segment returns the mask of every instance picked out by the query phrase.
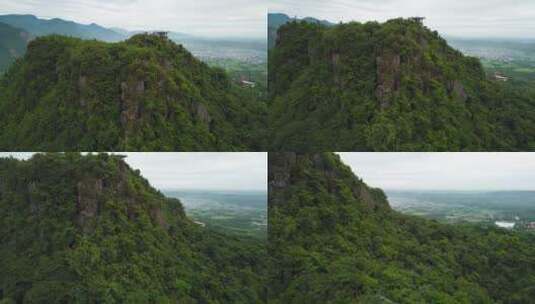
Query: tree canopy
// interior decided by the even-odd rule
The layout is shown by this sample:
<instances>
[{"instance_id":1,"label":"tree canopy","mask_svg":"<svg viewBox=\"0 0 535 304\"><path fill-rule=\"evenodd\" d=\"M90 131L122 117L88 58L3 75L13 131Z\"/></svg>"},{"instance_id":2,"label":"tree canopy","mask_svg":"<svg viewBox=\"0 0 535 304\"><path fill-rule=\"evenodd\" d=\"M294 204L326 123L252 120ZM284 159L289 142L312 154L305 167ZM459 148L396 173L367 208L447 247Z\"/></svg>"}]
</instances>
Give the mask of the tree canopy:
<instances>
[{"instance_id":1,"label":"tree canopy","mask_svg":"<svg viewBox=\"0 0 535 304\"><path fill-rule=\"evenodd\" d=\"M493 303L532 303L535 293L535 236L496 228L467 225L454 226L414 216L403 215L391 209L386 196L382 190L369 187L341 162L338 156L330 153L318 154L272 153L270 157L269 236L268 252L273 264L269 267L269 303Z\"/></svg>"},{"instance_id":2,"label":"tree canopy","mask_svg":"<svg viewBox=\"0 0 535 304\"><path fill-rule=\"evenodd\" d=\"M179 200L166 198L118 156L103 154L82 156L76 153L62 154L37 154L27 161L0 158L0 303L248 303L265 303L265 246L261 241L223 234L198 226L186 216Z\"/></svg>"},{"instance_id":3,"label":"tree canopy","mask_svg":"<svg viewBox=\"0 0 535 304\"><path fill-rule=\"evenodd\" d=\"M371 22L365 23L352 22L329 26L302 21L289 22L278 29L276 42L269 55L270 139L271 149L285 151L447 151L532 150L535 143L535 91L527 86L513 82L501 83L488 79L478 59L466 56L449 46L445 40L415 19L394 19L384 23Z\"/></svg>"},{"instance_id":4,"label":"tree canopy","mask_svg":"<svg viewBox=\"0 0 535 304\"><path fill-rule=\"evenodd\" d=\"M0 149L8 151L212 151L259 150L265 137L260 134L264 131L266 104L256 100L232 82L223 70L210 67L197 59L183 47L158 34L138 34L123 42L111 43L52 35L38 38L29 43L26 55L12 65L0 81Z\"/></svg>"}]
</instances>

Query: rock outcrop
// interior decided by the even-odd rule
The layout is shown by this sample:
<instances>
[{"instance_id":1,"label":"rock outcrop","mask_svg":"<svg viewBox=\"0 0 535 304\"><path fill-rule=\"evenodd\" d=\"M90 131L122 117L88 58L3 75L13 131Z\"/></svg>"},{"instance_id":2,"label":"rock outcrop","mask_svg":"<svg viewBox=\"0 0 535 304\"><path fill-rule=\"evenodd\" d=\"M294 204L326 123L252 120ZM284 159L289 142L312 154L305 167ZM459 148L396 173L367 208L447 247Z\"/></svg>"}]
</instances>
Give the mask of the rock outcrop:
<instances>
[{"instance_id":1,"label":"rock outcrop","mask_svg":"<svg viewBox=\"0 0 535 304\"><path fill-rule=\"evenodd\" d=\"M195 103L194 105L195 109L196 117L203 123L207 125L208 125L211 123L212 119L207 109L203 104L199 103Z\"/></svg>"},{"instance_id":2,"label":"rock outcrop","mask_svg":"<svg viewBox=\"0 0 535 304\"><path fill-rule=\"evenodd\" d=\"M96 218L98 214L100 206L100 196L103 191L103 179L91 177L80 181L77 184L77 216L76 221L79 226L85 233L92 232L96 225Z\"/></svg>"},{"instance_id":3,"label":"rock outcrop","mask_svg":"<svg viewBox=\"0 0 535 304\"><path fill-rule=\"evenodd\" d=\"M106 200L112 197L120 204L120 209L122 209L127 216L129 220L136 220L141 212L147 212L154 224L166 229L169 227L163 214L162 207L162 201L157 199L150 201L145 201L136 189L132 189L128 182L129 176L132 172L128 165L122 160L118 160L115 177L100 177L93 175L86 176L77 182L76 223L84 233L89 233L93 232L97 224L100 211L106 203Z\"/></svg>"},{"instance_id":4,"label":"rock outcrop","mask_svg":"<svg viewBox=\"0 0 535 304\"><path fill-rule=\"evenodd\" d=\"M399 54L392 54L387 52L381 55L376 58L376 83L377 85L375 94L381 108L386 108L390 106L392 101L392 98L400 87L401 67L401 58Z\"/></svg>"},{"instance_id":5,"label":"rock outcrop","mask_svg":"<svg viewBox=\"0 0 535 304\"><path fill-rule=\"evenodd\" d=\"M459 80L449 81L448 88L449 92L453 95L453 97L458 99L461 101L466 102L468 99L468 94L467 94L463 85Z\"/></svg>"}]
</instances>

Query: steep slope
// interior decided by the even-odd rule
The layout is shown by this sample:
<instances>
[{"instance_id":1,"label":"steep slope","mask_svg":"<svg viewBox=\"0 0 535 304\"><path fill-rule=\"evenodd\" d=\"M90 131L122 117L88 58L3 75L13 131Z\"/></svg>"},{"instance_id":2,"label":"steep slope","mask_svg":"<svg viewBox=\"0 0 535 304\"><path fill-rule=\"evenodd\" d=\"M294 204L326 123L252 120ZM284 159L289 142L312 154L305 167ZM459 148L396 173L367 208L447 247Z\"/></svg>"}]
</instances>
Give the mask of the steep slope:
<instances>
[{"instance_id":1,"label":"steep slope","mask_svg":"<svg viewBox=\"0 0 535 304\"><path fill-rule=\"evenodd\" d=\"M26 46L30 38L28 33L24 31L10 26L6 24L0 22L0 74L4 72L10 65L15 59L23 55L26 50Z\"/></svg>"},{"instance_id":2,"label":"steep slope","mask_svg":"<svg viewBox=\"0 0 535 304\"><path fill-rule=\"evenodd\" d=\"M274 264L270 266L269 297L271 303L503 303L532 303L535 293L535 239L533 235L524 235L503 230L441 224L434 221L403 215L391 209L383 191L369 187L333 154L269 153L269 254Z\"/></svg>"},{"instance_id":3,"label":"steep slope","mask_svg":"<svg viewBox=\"0 0 535 304\"><path fill-rule=\"evenodd\" d=\"M17 28L23 29L31 34L35 37L44 36L54 34L62 35L87 39L94 39L111 42L115 42L125 39L126 36L120 33L93 23L88 25L78 23L57 18L49 19L42 19L32 15L20 15L13 14L9 15L0 15L0 22L5 23Z\"/></svg>"},{"instance_id":4,"label":"steep slope","mask_svg":"<svg viewBox=\"0 0 535 304\"><path fill-rule=\"evenodd\" d=\"M286 150L327 151L366 150L394 151L523 150L533 149L535 132L535 92L527 93L510 85L487 80L483 68L477 59L465 56L449 46L438 34L423 26L418 18L391 20L385 23L370 22L363 24L354 22L329 27L305 22L291 22L279 28L275 47L271 49L269 60L269 82L271 105L271 122L273 149Z\"/></svg>"},{"instance_id":5,"label":"steep slope","mask_svg":"<svg viewBox=\"0 0 535 304\"><path fill-rule=\"evenodd\" d=\"M0 158L0 302L5 303L260 303L265 301L262 278L265 250L260 242L220 234L200 227L186 217L179 200L166 198L119 157L105 154L82 156L78 154L39 154L27 161Z\"/></svg>"},{"instance_id":6,"label":"steep slope","mask_svg":"<svg viewBox=\"0 0 535 304\"><path fill-rule=\"evenodd\" d=\"M209 67L195 58L185 49L159 34L138 34L121 43L109 43L56 36L48 36L32 41L24 58L10 69L0 81L0 149L10 151L112 151L143 150L171 151L192 150L256 150L263 138L257 134L263 130L265 105L253 102L244 97L245 93L232 83L222 70Z\"/></svg>"}]
</instances>

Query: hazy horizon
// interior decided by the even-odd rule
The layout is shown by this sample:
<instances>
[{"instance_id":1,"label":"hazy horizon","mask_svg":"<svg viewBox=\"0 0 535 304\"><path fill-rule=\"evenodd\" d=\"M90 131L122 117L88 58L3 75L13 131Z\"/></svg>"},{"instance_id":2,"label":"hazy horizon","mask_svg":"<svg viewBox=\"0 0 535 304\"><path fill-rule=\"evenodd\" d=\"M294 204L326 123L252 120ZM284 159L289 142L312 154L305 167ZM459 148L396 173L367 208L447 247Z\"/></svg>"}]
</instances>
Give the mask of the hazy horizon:
<instances>
[{"instance_id":1,"label":"hazy horizon","mask_svg":"<svg viewBox=\"0 0 535 304\"><path fill-rule=\"evenodd\" d=\"M269 13L283 13L293 17L313 17L319 19L324 19L334 23L354 21L364 22L369 21L376 21L383 22L387 20L402 17L406 18L417 16L426 17L424 24L433 30L437 30L440 34L456 38L465 38L526 39L531 40L535 38L535 1L525 0L504 1L490 0L474 0L468 1L454 0L450 1L430 0L425 1L419 0L387 0L380 2L369 0L332 0L328 1L316 0L307 0L307 5L303 5L301 1L291 0L273 0L269 9Z\"/></svg>"},{"instance_id":2,"label":"hazy horizon","mask_svg":"<svg viewBox=\"0 0 535 304\"><path fill-rule=\"evenodd\" d=\"M346 165L350 166L353 172L367 184L371 187L381 188L387 191L454 191L461 192L526 191L535 191L535 153L400 153L396 152L386 153L374 153L348 152L339 154Z\"/></svg>"},{"instance_id":3,"label":"hazy horizon","mask_svg":"<svg viewBox=\"0 0 535 304\"><path fill-rule=\"evenodd\" d=\"M183 33L207 38L230 39L264 39L267 34L267 22L265 14L267 6L265 0L227 0L223 1L211 0L186 1L182 0L155 0L148 2L144 1L112 0L103 1L99 0L51 0L47 1L39 0L4 0L0 11L0 15L13 14L31 14L43 19L49 19L58 18L83 24L95 23L101 26L109 28L119 28L131 31L143 31L162 30Z\"/></svg>"}]
</instances>

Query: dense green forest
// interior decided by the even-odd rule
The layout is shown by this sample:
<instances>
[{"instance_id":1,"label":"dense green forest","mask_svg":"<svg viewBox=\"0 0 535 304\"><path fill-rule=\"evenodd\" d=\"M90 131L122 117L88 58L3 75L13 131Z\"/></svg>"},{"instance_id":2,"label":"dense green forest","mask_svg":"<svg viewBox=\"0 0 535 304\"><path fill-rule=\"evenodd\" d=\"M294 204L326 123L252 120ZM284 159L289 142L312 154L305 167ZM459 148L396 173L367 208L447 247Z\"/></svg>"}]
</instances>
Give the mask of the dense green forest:
<instances>
[{"instance_id":1,"label":"dense green forest","mask_svg":"<svg viewBox=\"0 0 535 304\"><path fill-rule=\"evenodd\" d=\"M249 92L236 86L222 69L210 67L197 59L183 47L171 41L162 34L138 34L123 42L111 43L52 35L38 38L29 43L26 55L12 65L0 81L0 151L136 151L155 150L162 151L227 150L259 150L265 141L266 104Z\"/></svg>"},{"instance_id":2,"label":"dense green forest","mask_svg":"<svg viewBox=\"0 0 535 304\"><path fill-rule=\"evenodd\" d=\"M265 303L265 267L266 255L265 244L261 241L222 234L197 225L186 216L180 200L166 198L143 178L138 170L132 170L121 157L104 154L82 156L77 153L61 154L37 154L27 161L0 157L0 303L220 303Z\"/></svg>"},{"instance_id":3,"label":"dense green forest","mask_svg":"<svg viewBox=\"0 0 535 304\"><path fill-rule=\"evenodd\" d=\"M444 224L414 216L404 215L391 209L383 191L369 187L333 154L269 153L269 239L268 252L272 261L269 273L269 303L453 303L532 303L535 298L535 235L503 230L499 228Z\"/></svg>"},{"instance_id":4,"label":"dense green forest","mask_svg":"<svg viewBox=\"0 0 535 304\"><path fill-rule=\"evenodd\" d=\"M535 150L535 88L510 82L504 83L490 80L478 59L466 56L449 46L438 33L427 28L416 18L391 20L384 23L373 22L363 23L353 22L329 26L310 22L290 22L280 27L269 55L270 142L273 149L291 151L448 151Z\"/></svg>"}]
</instances>

